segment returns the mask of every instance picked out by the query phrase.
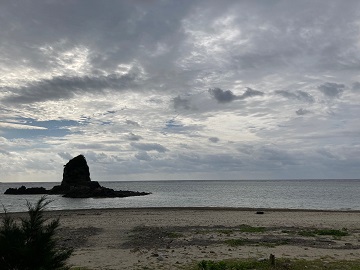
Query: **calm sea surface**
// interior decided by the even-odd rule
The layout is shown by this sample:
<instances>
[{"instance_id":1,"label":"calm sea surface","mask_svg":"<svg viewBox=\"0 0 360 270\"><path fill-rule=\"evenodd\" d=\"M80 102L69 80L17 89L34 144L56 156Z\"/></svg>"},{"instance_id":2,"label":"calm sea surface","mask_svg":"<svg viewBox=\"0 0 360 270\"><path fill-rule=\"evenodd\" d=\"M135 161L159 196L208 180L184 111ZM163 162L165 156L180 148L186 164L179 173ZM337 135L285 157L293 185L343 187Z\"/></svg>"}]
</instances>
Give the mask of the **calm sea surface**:
<instances>
[{"instance_id":1,"label":"calm sea surface","mask_svg":"<svg viewBox=\"0 0 360 270\"><path fill-rule=\"evenodd\" d=\"M340 210L360 210L360 180L300 180L228 181L149 181L115 182L101 182L100 185L119 190L127 190L153 192L147 196L122 198L86 199L76 199L66 198L56 195L47 196L54 201L48 206L49 210L107 208L120 208L161 207L239 207L262 208L274 208ZM3 195L4 191L10 187L19 187L23 185L30 187L42 186L48 189L59 183L0 183L0 203L10 212L26 211L26 200L32 203L37 201L42 195Z\"/></svg>"}]
</instances>

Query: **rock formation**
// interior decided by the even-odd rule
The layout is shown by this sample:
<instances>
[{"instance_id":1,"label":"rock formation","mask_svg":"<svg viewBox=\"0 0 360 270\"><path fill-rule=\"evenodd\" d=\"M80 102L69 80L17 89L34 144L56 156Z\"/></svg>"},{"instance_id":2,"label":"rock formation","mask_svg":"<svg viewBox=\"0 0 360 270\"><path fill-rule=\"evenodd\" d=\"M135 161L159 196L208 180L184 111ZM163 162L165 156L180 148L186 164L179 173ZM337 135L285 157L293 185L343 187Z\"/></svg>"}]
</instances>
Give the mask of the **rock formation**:
<instances>
[{"instance_id":1,"label":"rock formation","mask_svg":"<svg viewBox=\"0 0 360 270\"><path fill-rule=\"evenodd\" d=\"M50 191L42 187L38 188L27 188L23 186L17 189L15 188L10 188L5 191L5 194L17 195L24 194L60 194L66 197L76 198L105 197L118 197L141 196L150 194L151 193L132 191L116 191L109 188L103 187L96 181L91 181L89 168L85 158L83 155L79 155L68 162L64 167L61 185L54 186Z\"/></svg>"},{"instance_id":2,"label":"rock formation","mask_svg":"<svg viewBox=\"0 0 360 270\"><path fill-rule=\"evenodd\" d=\"M49 192L51 194L63 194L67 197L92 197L90 192L98 188L102 188L97 181L91 181L89 168L86 160L83 155L79 155L68 162L64 167L63 173L63 177L61 185L53 187ZM69 196L70 193L73 196ZM88 194L88 196L85 195Z\"/></svg>"},{"instance_id":3,"label":"rock formation","mask_svg":"<svg viewBox=\"0 0 360 270\"><path fill-rule=\"evenodd\" d=\"M5 194L17 195L22 194L47 194L48 192L45 188L41 187L37 187L27 188L24 186L19 187L21 188L10 188L5 191Z\"/></svg>"},{"instance_id":4,"label":"rock formation","mask_svg":"<svg viewBox=\"0 0 360 270\"><path fill-rule=\"evenodd\" d=\"M90 175L89 166L88 168L87 162L84 156L80 155L70 160L64 167L62 184L67 184L71 185L91 182Z\"/></svg>"}]
</instances>

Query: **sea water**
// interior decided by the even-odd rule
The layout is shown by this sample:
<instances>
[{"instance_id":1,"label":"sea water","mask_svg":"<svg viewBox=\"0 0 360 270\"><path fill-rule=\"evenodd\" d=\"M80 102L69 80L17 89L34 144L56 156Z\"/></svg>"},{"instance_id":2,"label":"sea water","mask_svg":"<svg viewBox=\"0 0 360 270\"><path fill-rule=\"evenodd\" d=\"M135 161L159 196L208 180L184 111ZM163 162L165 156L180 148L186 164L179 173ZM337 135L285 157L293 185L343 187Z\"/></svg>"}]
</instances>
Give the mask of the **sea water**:
<instances>
[{"instance_id":1,"label":"sea water","mask_svg":"<svg viewBox=\"0 0 360 270\"><path fill-rule=\"evenodd\" d=\"M128 181L100 182L101 185L117 190L126 190L152 192L151 195L135 197L119 198L88 198L84 199L64 198L59 195L51 195L47 197L53 201L48 206L47 210L82 209L115 208L171 207L230 207L263 208L309 209L330 210L360 210L359 196L360 192L360 180L340 180L253 180L229 181L225 180L211 181ZM4 195L5 190L10 187L19 187L23 184L27 187L37 187L42 186L48 189L59 183L31 183L0 183L0 203L9 212L21 212L27 210L26 202L35 203L42 195ZM5 211L1 208L0 213Z\"/></svg>"}]
</instances>

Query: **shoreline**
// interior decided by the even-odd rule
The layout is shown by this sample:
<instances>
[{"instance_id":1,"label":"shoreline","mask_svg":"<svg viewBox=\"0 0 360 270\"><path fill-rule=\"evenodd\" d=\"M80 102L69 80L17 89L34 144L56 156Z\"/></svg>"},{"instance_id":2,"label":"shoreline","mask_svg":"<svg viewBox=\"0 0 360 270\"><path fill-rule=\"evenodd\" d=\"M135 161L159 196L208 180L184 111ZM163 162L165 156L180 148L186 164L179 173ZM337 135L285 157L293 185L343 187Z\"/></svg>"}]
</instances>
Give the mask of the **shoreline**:
<instances>
[{"instance_id":1,"label":"shoreline","mask_svg":"<svg viewBox=\"0 0 360 270\"><path fill-rule=\"evenodd\" d=\"M184 206L186 207L130 207L108 208L100 208L78 209L69 209L49 210L45 209L45 212L48 213L55 212L53 213L74 212L80 212L103 211L135 211L150 210L167 211L171 210L176 211L196 210L217 211L239 211L252 212L256 211L271 212L307 212L341 213L360 213L360 210L354 209L355 210L347 209L342 210L338 209L318 209L282 208L262 208L240 207L211 207L207 206L203 207L190 207ZM28 211L21 211L19 212L8 212L8 214L26 214ZM5 213L0 213L0 216L4 214Z\"/></svg>"},{"instance_id":2,"label":"shoreline","mask_svg":"<svg viewBox=\"0 0 360 270\"><path fill-rule=\"evenodd\" d=\"M161 207L157 208L128 208L65 210L53 210L45 212L45 217L50 219L60 217L60 228L59 237L63 246L74 247L74 252L69 261L70 266L87 267L92 270L101 269L145 269L171 269L175 266L185 267L196 261L207 260L219 260L237 258L268 258L269 254L273 254L278 258L293 258L309 260L319 259L334 260L357 260L359 256L360 244L360 211L344 211L292 209L205 207ZM320 235L315 233L319 231L332 230L346 232L346 236ZM10 213L15 218L26 216L26 212ZM256 211L264 211L264 214L256 214ZM231 246L232 241L236 244Z\"/></svg>"}]
</instances>

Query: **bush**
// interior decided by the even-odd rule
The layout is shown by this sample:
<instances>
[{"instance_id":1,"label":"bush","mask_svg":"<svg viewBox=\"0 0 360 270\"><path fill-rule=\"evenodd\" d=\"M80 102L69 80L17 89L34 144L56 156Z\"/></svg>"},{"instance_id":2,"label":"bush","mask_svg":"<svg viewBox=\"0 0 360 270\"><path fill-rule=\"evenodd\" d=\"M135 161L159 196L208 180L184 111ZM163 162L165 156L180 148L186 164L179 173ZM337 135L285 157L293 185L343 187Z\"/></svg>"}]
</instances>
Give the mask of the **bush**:
<instances>
[{"instance_id":1,"label":"bush","mask_svg":"<svg viewBox=\"0 0 360 270\"><path fill-rule=\"evenodd\" d=\"M18 223L5 212L0 229L0 269L7 270L58 270L69 269L66 265L66 261L72 253L72 249L62 250L58 247L58 241L55 237L56 232L60 224L59 218L50 221L44 217L44 208L52 201L46 200L45 195L34 206L27 202L29 218L22 219Z\"/></svg>"}]
</instances>

